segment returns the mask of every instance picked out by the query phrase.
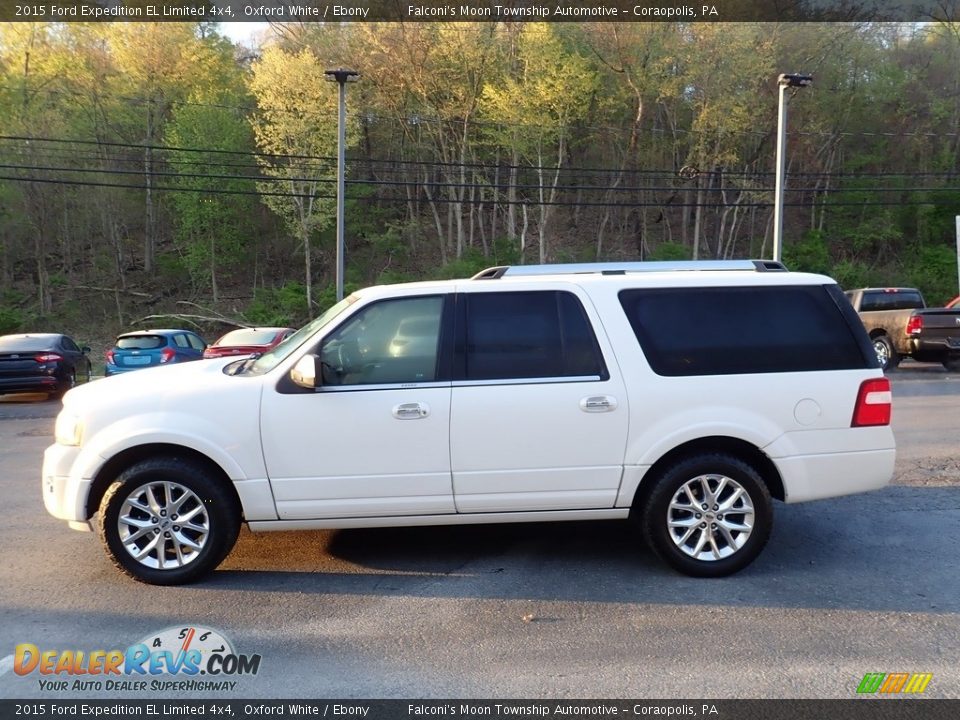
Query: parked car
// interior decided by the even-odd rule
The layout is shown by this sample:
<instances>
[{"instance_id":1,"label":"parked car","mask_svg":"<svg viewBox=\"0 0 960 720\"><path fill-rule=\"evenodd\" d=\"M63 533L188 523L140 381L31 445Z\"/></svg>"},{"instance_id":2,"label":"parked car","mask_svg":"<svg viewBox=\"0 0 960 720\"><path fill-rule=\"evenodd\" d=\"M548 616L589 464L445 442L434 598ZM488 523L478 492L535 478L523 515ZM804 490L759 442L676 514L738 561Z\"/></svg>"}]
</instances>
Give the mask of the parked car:
<instances>
[{"instance_id":1,"label":"parked car","mask_svg":"<svg viewBox=\"0 0 960 720\"><path fill-rule=\"evenodd\" d=\"M79 347L75 341L67 335L44 333L40 334L15 334L0 337L0 394L19 392L43 392L52 397L59 397L78 383L90 381L91 363L87 355L90 351L89 347Z\"/></svg>"},{"instance_id":2,"label":"parked car","mask_svg":"<svg viewBox=\"0 0 960 720\"><path fill-rule=\"evenodd\" d=\"M282 327L268 327L266 328L242 328L228 332L206 348L202 354L205 359L230 356L246 356L266 352L277 345L296 331L292 328Z\"/></svg>"},{"instance_id":3,"label":"parked car","mask_svg":"<svg viewBox=\"0 0 960 720\"><path fill-rule=\"evenodd\" d=\"M188 330L178 329L159 329L129 332L119 335L111 349L106 352L105 376L111 376L130 371L156 366L187 362L201 359L207 345L200 336Z\"/></svg>"},{"instance_id":4,"label":"parked car","mask_svg":"<svg viewBox=\"0 0 960 720\"><path fill-rule=\"evenodd\" d=\"M946 303L945 307L951 309L956 308L960 308L960 295L951 300L947 303Z\"/></svg>"},{"instance_id":5,"label":"parked car","mask_svg":"<svg viewBox=\"0 0 960 720\"><path fill-rule=\"evenodd\" d=\"M960 307L928 308L920 292L917 288L888 287L884 288L866 288L848 291L846 295L857 312L870 338L882 369L895 369L905 356L918 361L941 363L949 370L960 370Z\"/></svg>"},{"instance_id":6,"label":"parked car","mask_svg":"<svg viewBox=\"0 0 960 720\"><path fill-rule=\"evenodd\" d=\"M868 491L888 484L895 461L890 388L863 327L836 283L826 276L790 272L770 261L713 261L696 263L623 263L492 268L471 279L380 286L358 290L260 358L223 358L120 377L109 394L82 387L68 394L42 468L42 493L48 512L81 530L95 525L114 565L136 580L165 586L194 581L212 570L230 553L243 521L254 531L636 518L657 554L679 572L701 577L726 576L752 563L770 538L774 499L792 503Z\"/></svg>"}]
</instances>

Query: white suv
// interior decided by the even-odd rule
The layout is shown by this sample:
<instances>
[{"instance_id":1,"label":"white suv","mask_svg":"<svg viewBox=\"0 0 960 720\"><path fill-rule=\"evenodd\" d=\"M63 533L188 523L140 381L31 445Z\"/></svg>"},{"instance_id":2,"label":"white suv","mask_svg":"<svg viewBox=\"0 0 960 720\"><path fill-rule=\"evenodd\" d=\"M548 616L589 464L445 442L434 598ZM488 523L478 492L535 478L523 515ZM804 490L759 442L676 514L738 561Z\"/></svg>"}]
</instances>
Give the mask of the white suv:
<instances>
[{"instance_id":1,"label":"white suv","mask_svg":"<svg viewBox=\"0 0 960 720\"><path fill-rule=\"evenodd\" d=\"M47 511L80 529L95 523L115 565L135 579L159 585L192 582L215 568L231 550L243 521L254 531L625 518L636 516L655 551L675 569L694 576L722 576L743 568L761 552L772 527L772 498L792 503L871 490L888 484L894 465L890 391L861 323L837 285L828 277L787 272L778 264L764 261L528 266L490 269L471 279L373 287L354 293L266 354L250 359L218 359L141 371L70 390L56 424L56 443L45 452L42 483Z\"/></svg>"}]
</instances>

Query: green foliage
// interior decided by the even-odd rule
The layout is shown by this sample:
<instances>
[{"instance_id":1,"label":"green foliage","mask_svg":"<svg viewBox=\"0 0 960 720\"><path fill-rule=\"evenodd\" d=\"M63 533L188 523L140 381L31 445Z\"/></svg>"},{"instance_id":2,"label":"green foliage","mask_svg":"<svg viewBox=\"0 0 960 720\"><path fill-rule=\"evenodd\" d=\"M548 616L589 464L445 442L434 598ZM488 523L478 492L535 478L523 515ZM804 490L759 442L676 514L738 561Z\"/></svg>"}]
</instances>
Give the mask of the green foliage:
<instances>
[{"instance_id":1,"label":"green foliage","mask_svg":"<svg viewBox=\"0 0 960 720\"><path fill-rule=\"evenodd\" d=\"M315 302L315 309L314 316L317 316L331 307L337 302L336 295L336 287L334 282L323 287L316 297ZM344 297L348 296L360 288L360 285L348 281L344 283Z\"/></svg>"},{"instance_id":2,"label":"green foliage","mask_svg":"<svg viewBox=\"0 0 960 720\"><path fill-rule=\"evenodd\" d=\"M426 274L433 279L451 279L468 278L489 267L499 265L514 265L519 264L519 252L509 240L501 240L494 243L495 252L485 256L479 248L469 248L465 250L461 258L431 270Z\"/></svg>"},{"instance_id":3,"label":"green foliage","mask_svg":"<svg viewBox=\"0 0 960 720\"><path fill-rule=\"evenodd\" d=\"M911 257L906 266L906 284L921 289L928 306L940 306L956 295L958 288L958 260L955 247L940 245L922 247Z\"/></svg>"},{"instance_id":4,"label":"green foliage","mask_svg":"<svg viewBox=\"0 0 960 720\"><path fill-rule=\"evenodd\" d=\"M22 330L24 323L24 315L18 308L6 306L0 306L0 335L15 333Z\"/></svg>"},{"instance_id":5,"label":"green foliage","mask_svg":"<svg viewBox=\"0 0 960 720\"><path fill-rule=\"evenodd\" d=\"M650 254L648 259L652 261L664 261L689 260L691 256L690 249L680 244L676 243L665 242L658 245Z\"/></svg>"},{"instance_id":6,"label":"green foliage","mask_svg":"<svg viewBox=\"0 0 960 720\"><path fill-rule=\"evenodd\" d=\"M872 268L863 264L850 261L842 261L835 264L827 274L834 278L843 290L849 290L866 287L872 287L884 285L883 274Z\"/></svg>"},{"instance_id":7,"label":"green foliage","mask_svg":"<svg viewBox=\"0 0 960 720\"><path fill-rule=\"evenodd\" d=\"M267 326L286 326L297 327L305 323L308 319L305 314L306 300L305 288L302 283L292 281L286 283L278 288L256 288L253 299L245 314L252 324Z\"/></svg>"},{"instance_id":8,"label":"green foliage","mask_svg":"<svg viewBox=\"0 0 960 720\"><path fill-rule=\"evenodd\" d=\"M832 265L827 240L824 234L818 231L810 231L803 240L797 243L787 243L783 249L783 260L786 267L793 271L825 274L829 274Z\"/></svg>"},{"instance_id":9,"label":"green foliage","mask_svg":"<svg viewBox=\"0 0 960 720\"><path fill-rule=\"evenodd\" d=\"M601 227L604 259L635 258L638 237L657 261L690 258L694 229L735 256L756 255L769 232L778 71L812 72L817 82L790 99L785 259L792 269L831 273L845 286L917 284L933 303L955 294L954 216L960 213L954 129L960 110L956 68L960 66L960 35L950 23L798 23L785 28L745 23L446 23L289 25L252 61L209 27L194 23L30 23L0 23L0 136L0 161L12 168L0 185L0 278L23 297L0 297L2 325L34 328L37 313L64 328L86 316L122 321L164 311L184 297L220 308L257 290L249 312L258 322L301 323L333 301L333 190L338 86L323 79L324 68L352 65L364 75L348 92L347 287L436 277L466 277L485 267L520 262L515 240L524 224L528 262L538 253L557 262L593 260ZM29 168L62 167L62 171L32 171L42 180L101 183L75 186L23 181ZM156 173L149 216L143 187L147 165ZM155 277L141 275L148 244L155 249ZM497 239L484 255L478 245L511 232L515 242ZM701 171L697 180L679 173L684 166Z\"/></svg>"}]
</instances>

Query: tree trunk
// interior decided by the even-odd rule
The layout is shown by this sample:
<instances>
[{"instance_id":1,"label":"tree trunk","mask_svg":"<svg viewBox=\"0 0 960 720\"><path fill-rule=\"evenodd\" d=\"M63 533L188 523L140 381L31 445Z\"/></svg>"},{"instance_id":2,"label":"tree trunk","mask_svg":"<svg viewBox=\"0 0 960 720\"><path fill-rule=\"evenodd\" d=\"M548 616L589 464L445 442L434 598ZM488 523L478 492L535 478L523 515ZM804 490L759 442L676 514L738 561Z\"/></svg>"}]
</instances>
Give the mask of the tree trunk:
<instances>
[{"instance_id":1,"label":"tree trunk","mask_svg":"<svg viewBox=\"0 0 960 720\"><path fill-rule=\"evenodd\" d=\"M153 168L152 148L153 142L153 118L152 101L148 100L147 109L146 145L144 155L145 189L145 217L144 240L144 269L146 273L153 274L154 268L155 250L153 188L152 176Z\"/></svg>"}]
</instances>

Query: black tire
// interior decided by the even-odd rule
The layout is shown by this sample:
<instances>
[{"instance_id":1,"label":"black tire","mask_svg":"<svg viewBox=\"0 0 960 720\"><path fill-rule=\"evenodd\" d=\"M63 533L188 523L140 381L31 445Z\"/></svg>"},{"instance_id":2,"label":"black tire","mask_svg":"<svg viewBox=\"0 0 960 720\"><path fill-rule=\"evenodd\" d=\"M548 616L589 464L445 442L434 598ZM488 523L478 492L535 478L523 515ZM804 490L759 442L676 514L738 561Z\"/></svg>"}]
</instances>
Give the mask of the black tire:
<instances>
[{"instance_id":1,"label":"black tire","mask_svg":"<svg viewBox=\"0 0 960 720\"><path fill-rule=\"evenodd\" d=\"M119 570L141 582L157 585L179 585L199 580L217 567L233 548L240 529L240 511L235 496L202 465L180 457L161 456L142 461L124 471L107 490L101 502L98 523L99 534L110 559ZM177 512L166 513L167 509L184 511L191 516L188 521L179 526ZM139 527L148 531L139 538L134 534L122 536L124 532L131 533L130 527ZM144 512L150 505L147 488L153 493L152 508L161 512ZM134 558L133 551L145 553L142 559ZM134 523L121 523L121 514Z\"/></svg>"},{"instance_id":2,"label":"black tire","mask_svg":"<svg viewBox=\"0 0 960 720\"><path fill-rule=\"evenodd\" d=\"M90 381L92 373L92 367L91 363L87 362L84 366L84 372L82 376L82 382L85 383L91 382Z\"/></svg>"},{"instance_id":3,"label":"black tire","mask_svg":"<svg viewBox=\"0 0 960 720\"><path fill-rule=\"evenodd\" d=\"M739 571L756 559L768 541L773 521L772 501L769 490L758 472L749 464L733 456L718 453L692 456L679 460L649 480L655 484L642 510L641 522L647 541L658 555L675 570L693 577L722 577ZM716 492L722 479L726 479L716 498L704 497L705 491ZM731 503L731 497L733 501L727 512L723 513L724 503ZM743 492L737 497L733 497L737 489ZM673 502L682 493L681 502ZM703 500L707 501L707 509L703 510ZM681 508L687 504L691 507L689 511ZM736 529L750 526L750 531ZM752 507L752 513L736 511L744 511ZM714 556L706 560L704 553Z\"/></svg>"},{"instance_id":4,"label":"black tire","mask_svg":"<svg viewBox=\"0 0 960 720\"><path fill-rule=\"evenodd\" d=\"M872 339L872 344L882 370L892 370L897 368L901 360L900 356L893 343L887 335L879 335Z\"/></svg>"},{"instance_id":5,"label":"black tire","mask_svg":"<svg viewBox=\"0 0 960 720\"><path fill-rule=\"evenodd\" d=\"M71 369L67 375L63 382L59 383L54 391L50 393L50 399L60 399L64 396L66 392L76 386L76 369Z\"/></svg>"}]
</instances>

